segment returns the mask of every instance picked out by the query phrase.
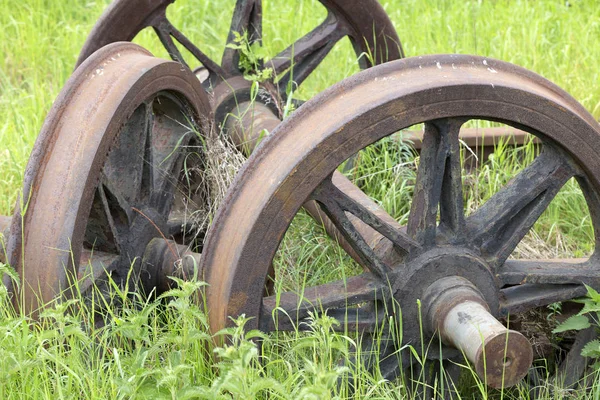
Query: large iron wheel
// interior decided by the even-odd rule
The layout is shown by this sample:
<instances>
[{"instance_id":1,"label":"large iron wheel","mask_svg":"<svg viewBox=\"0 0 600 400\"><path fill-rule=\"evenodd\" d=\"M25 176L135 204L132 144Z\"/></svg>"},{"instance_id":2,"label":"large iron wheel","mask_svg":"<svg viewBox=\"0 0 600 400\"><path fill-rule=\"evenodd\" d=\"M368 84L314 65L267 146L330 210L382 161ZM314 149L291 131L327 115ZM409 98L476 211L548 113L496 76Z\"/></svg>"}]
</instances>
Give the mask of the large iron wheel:
<instances>
[{"instance_id":1,"label":"large iron wheel","mask_svg":"<svg viewBox=\"0 0 600 400\"><path fill-rule=\"evenodd\" d=\"M184 157L188 156L202 118L209 113L208 99L195 76L175 62L158 59L139 46L129 43L115 43L96 52L81 65L69 80L54 104L44 124L26 168L22 205L15 212L12 222L8 250L11 264L22 277L22 290L14 299L29 314L54 299L73 295L66 289L77 282L78 290L85 294L92 286L92 282L109 274L117 283L124 282L132 265L137 272L131 276L140 277L141 259L148 244L153 238L168 234L169 218L176 192L185 188L181 174ZM153 271L147 271L143 278L156 279ZM155 285L149 281L148 290Z\"/></svg>"},{"instance_id":2,"label":"large iron wheel","mask_svg":"<svg viewBox=\"0 0 600 400\"><path fill-rule=\"evenodd\" d=\"M380 4L375 0L346 1L334 0L319 0L327 10L327 17L321 24L269 60L264 60L265 65L272 66L275 76L280 77L277 85L280 98L285 99L288 82L292 81L299 85L314 71L336 44L345 37L349 38L358 57L362 69L391 60L402 58L403 54L400 42L394 27ZM209 72L209 81L215 86L219 81L242 75L239 64L240 55L238 50L226 48L223 53L222 60L212 60L202 50L202 45L193 43L168 20L165 9L176 0L116 0L108 8L97 22L82 48L77 64L81 64L92 53L106 44L118 41L130 41L145 28L152 27L162 44L174 60L184 63L186 62L174 42L179 43L193 55L197 62ZM248 32L249 43L262 41L262 0L238 0L235 6L228 36L227 43L233 42L235 32L240 33Z\"/></svg>"},{"instance_id":3,"label":"large iron wheel","mask_svg":"<svg viewBox=\"0 0 600 400\"><path fill-rule=\"evenodd\" d=\"M497 318L585 294L583 283L600 288L598 257L596 253L583 262L540 262L508 258L567 180L575 178L584 194L598 243L600 202L599 125L588 112L564 91L533 73L506 63L472 56L442 55L401 60L364 71L330 88L304 105L256 150L237 177L208 234L201 263L209 286L207 298L211 327L215 332L228 325L228 316L247 315L251 327L267 331L292 329L312 313L325 311L341 320L341 330L372 332L390 317L391 303L400 303L403 317L403 342L383 347L380 368L385 377L392 377L401 365L406 368L412 362L407 351L399 357L388 357L407 343L419 349L420 339L415 301L426 297L432 284L449 278L468 281L485 301L491 314ZM315 199L352 248L367 271L354 277L303 289L302 296L295 291L263 296L269 268L289 224L303 204ZM425 136L407 228L400 228L391 217L366 206L335 172L338 166L361 149L393 133L419 123L425 123ZM501 122L529 132L543 142L543 150L535 160L473 213L465 217L458 135L460 127L473 118ZM377 232L389 246L371 246L360 232L365 224ZM504 377L504 362L496 372L494 386L513 383L520 377ZM449 346L443 353L429 352L431 358L444 359L458 356ZM567 366L568 382L575 382L582 371ZM576 353L567 358L580 366L582 358ZM509 354L511 362L520 360L518 352ZM432 325L426 333L430 338L435 329Z\"/></svg>"}]
</instances>

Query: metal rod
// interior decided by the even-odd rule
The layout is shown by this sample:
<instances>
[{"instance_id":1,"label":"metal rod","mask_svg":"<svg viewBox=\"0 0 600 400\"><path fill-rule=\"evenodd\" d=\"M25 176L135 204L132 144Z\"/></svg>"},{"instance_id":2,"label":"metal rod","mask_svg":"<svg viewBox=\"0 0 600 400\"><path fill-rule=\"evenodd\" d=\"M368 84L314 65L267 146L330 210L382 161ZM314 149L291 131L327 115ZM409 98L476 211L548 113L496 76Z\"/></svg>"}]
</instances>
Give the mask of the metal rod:
<instances>
[{"instance_id":1,"label":"metal rod","mask_svg":"<svg viewBox=\"0 0 600 400\"><path fill-rule=\"evenodd\" d=\"M536 137L524 131L511 127L508 126L504 127L474 128L462 128L459 135L460 139L467 145L472 148L491 147L498 145L502 141L514 146L526 144L530 139L535 144L541 144L541 141ZM422 146L423 135L423 131L405 131L395 136L399 140L411 142L415 149L420 150Z\"/></svg>"},{"instance_id":2,"label":"metal rod","mask_svg":"<svg viewBox=\"0 0 600 400\"><path fill-rule=\"evenodd\" d=\"M491 313L483 296L472 283L462 277L452 276L435 281L426 291L424 298L426 321L431 332L438 332L443 342L462 351L467 359L472 362L479 377L488 385L495 388L509 387L518 383L527 373L533 359L532 347L528 340L519 332L507 329Z\"/></svg>"}]
</instances>

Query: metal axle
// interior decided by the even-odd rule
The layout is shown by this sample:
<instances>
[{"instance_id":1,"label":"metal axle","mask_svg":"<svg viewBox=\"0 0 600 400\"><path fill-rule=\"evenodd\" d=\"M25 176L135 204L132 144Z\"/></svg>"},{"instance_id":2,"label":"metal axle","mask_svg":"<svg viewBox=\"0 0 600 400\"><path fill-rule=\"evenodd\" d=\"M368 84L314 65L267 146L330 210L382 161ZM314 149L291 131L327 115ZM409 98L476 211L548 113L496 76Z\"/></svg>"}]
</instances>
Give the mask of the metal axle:
<instances>
[{"instance_id":1,"label":"metal axle","mask_svg":"<svg viewBox=\"0 0 600 400\"><path fill-rule=\"evenodd\" d=\"M435 281L426 291L425 300L426 320L431 331L439 334L443 342L462 351L467 359L472 362L479 377L488 385L495 388L509 387L518 383L527 373L533 359L532 345L521 333L506 328L492 315L484 298L474 285L466 279L456 276L452 276Z\"/></svg>"}]
</instances>

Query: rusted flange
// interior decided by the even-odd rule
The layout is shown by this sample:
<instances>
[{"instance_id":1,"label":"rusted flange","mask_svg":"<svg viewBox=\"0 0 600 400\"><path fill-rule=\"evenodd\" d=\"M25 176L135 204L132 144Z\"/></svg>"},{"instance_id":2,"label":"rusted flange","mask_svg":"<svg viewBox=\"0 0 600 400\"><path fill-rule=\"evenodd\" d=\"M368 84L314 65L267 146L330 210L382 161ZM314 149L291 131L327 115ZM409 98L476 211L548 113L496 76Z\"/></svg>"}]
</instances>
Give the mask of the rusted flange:
<instances>
[{"instance_id":1,"label":"rusted flange","mask_svg":"<svg viewBox=\"0 0 600 400\"><path fill-rule=\"evenodd\" d=\"M149 242L167 231L169 215L175 200L175 194L186 190L181 177L183 160L194 140L196 130L207 129L202 125L210 111L209 102L196 77L177 63L156 58L139 46L129 43L115 43L103 48L85 61L69 80L54 104L37 139L25 173L23 196L27 200L25 209L16 209L12 222L8 248L9 261L22 278L21 292L13 298L23 301L18 306L35 316L37 309L59 296L70 296L69 287L79 279L89 283L77 287L84 293L92 281L109 273L117 282L126 279L130 268L135 268L134 278L140 277L140 260Z\"/></svg>"}]
</instances>

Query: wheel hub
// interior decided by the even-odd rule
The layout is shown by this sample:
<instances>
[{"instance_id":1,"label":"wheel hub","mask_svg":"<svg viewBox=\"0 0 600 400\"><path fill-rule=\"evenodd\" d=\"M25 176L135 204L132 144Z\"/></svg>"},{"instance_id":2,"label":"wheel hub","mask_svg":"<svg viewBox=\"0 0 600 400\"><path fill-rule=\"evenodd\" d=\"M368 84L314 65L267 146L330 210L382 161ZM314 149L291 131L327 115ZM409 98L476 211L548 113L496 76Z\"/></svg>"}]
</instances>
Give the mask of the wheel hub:
<instances>
[{"instance_id":1,"label":"wheel hub","mask_svg":"<svg viewBox=\"0 0 600 400\"><path fill-rule=\"evenodd\" d=\"M466 248L454 247L437 247L426 251L402 265L396 266L393 280L394 298L402 307L403 343L411 345L430 359L445 359L460 356L461 352L475 365L476 372L492 387L513 386L525 376L532 361L533 352L531 346L525 337L518 332L509 330L496 319L499 313L499 294L498 285L489 265L483 259ZM422 343L429 343L438 334L445 347L432 345L427 349L420 348ZM420 304L414 303L415 299L421 300Z\"/></svg>"},{"instance_id":2,"label":"wheel hub","mask_svg":"<svg viewBox=\"0 0 600 400\"><path fill-rule=\"evenodd\" d=\"M420 254L413 258L409 258L405 265L399 265L393 269L393 285L394 297L403 308L403 313L406 317L406 309L415 308L409 303L414 299L424 299L426 290L435 282L442 279L455 276L463 278L472 283L481 293L494 316L499 316L499 293L497 281L486 262L469 249L460 247L436 247Z\"/></svg>"}]
</instances>

